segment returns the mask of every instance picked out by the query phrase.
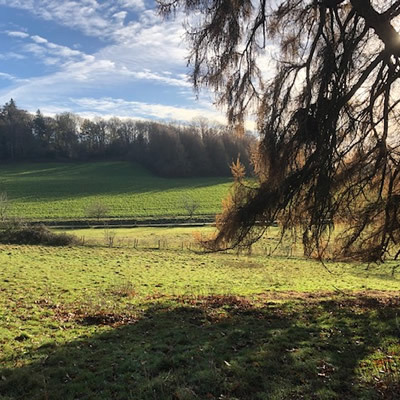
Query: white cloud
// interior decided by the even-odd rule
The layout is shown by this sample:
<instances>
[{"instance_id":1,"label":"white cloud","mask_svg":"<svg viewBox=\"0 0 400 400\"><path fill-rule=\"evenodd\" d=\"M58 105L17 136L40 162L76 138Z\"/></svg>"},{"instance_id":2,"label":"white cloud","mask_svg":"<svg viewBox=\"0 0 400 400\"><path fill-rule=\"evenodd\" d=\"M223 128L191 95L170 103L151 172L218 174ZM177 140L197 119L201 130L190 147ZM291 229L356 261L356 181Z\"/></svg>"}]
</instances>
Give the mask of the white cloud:
<instances>
[{"instance_id":1,"label":"white cloud","mask_svg":"<svg viewBox=\"0 0 400 400\"><path fill-rule=\"evenodd\" d=\"M184 121L191 121L194 117L203 116L221 122L225 121L224 115L210 107L210 102L204 101L196 105L185 70L187 52L183 43L182 15L172 20L162 20L154 10L144 10L144 2L140 0L120 0L113 2L99 2L95 0L0 0L0 5L22 8L43 19L50 20L89 35L103 38L107 44L97 52L90 54L52 42L50 38L13 31L6 33L11 37L24 40L23 50L57 71L48 75L32 78L28 81L0 91L0 101L7 101L12 97L21 102L23 107L35 109L39 107L48 112L74 111L78 113L96 113L100 115L135 116L139 118L157 118ZM165 92L166 86L173 87L172 97L178 95L187 99L188 107L130 101L105 97L97 100L92 97L94 92L104 94L103 90L112 95L113 87L126 87L137 81L147 81L158 84ZM141 10L134 20L126 10Z\"/></svg>"},{"instance_id":2,"label":"white cloud","mask_svg":"<svg viewBox=\"0 0 400 400\"><path fill-rule=\"evenodd\" d=\"M146 15L141 18L139 22L122 27L114 32L115 43L105 47L97 53L97 57L116 60L130 70L140 71L146 69L154 70L160 72L165 71L182 73L185 71L187 51L182 40L184 32L180 20L168 21L162 21L158 18L153 20L154 13L145 13Z\"/></svg>"},{"instance_id":3,"label":"white cloud","mask_svg":"<svg viewBox=\"0 0 400 400\"><path fill-rule=\"evenodd\" d=\"M120 6L126 9L141 10L145 8L145 5L143 0L119 0L118 2Z\"/></svg>"},{"instance_id":4,"label":"white cloud","mask_svg":"<svg viewBox=\"0 0 400 400\"><path fill-rule=\"evenodd\" d=\"M25 38L29 37L29 34L25 33L27 32L15 31L6 31L7 35L11 37L24 39Z\"/></svg>"},{"instance_id":5,"label":"white cloud","mask_svg":"<svg viewBox=\"0 0 400 400\"><path fill-rule=\"evenodd\" d=\"M119 21L120 24L124 24L123 23L128 13L125 11L121 11L112 15L113 18Z\"/></svg>"},{"instance_id":6,"label":"white cloud","mask_svg":"<svg viewBox=\"0 0 400 400\"><path fill-rule=\"evenodd\" d=\"M36 35L31 36L27 35L25 38L30 38L34 43L26 43L23 47L24 51L32 54L40 59L44 63L48 65L56 65L60 63L64 63L68 61L77 60L84 60L92 57L91 56L77 50L51 42L44 38L40 36Z\"/></svg>"},{"instance_id":7,"label":"white cloud","mask_svg":"<svg viewBox=\"0 0 400 400\"><path fill-rule=\"evenodd\" d=\"M12 52L5 52L7 53L0 54L0 59L3 60L13 60L11 59L18 60L22 60L26 58L27 57L23 55L18 53Z\"/></svg>"},{"instance_id":8,"label":"white cloud","mask_svg":"<svg viewBox=\"0 0 400 400\"><path fill-rule=\"evenodd\" d=\"M69 28L78 30L90 36L100 37L107 41L119 42L124 37L130 40L135 40L134 34L144 26L161 25L166 25L166 21L162 22L156 11L152 9L145 9L145 5L143 0L118 0L115 2L99 2L95 0L0 0L0 5L14 8L23 9L45 20L50 20ZM132 15L135 19L125 23L128 14L127 10L141 11ZM16 37L25 38L29 36L23 32L15 32L9 32ZM169 21L169 24L174 24L176 21Z\"/></svg>"},{"instance_id":9,"label":"white cloud","mask_svg":"<svg viewBox=\"0 0 400 400\"><path fill-rule=\"evenodd\" d=\"M0 0L0 5L26 10L37 16L46 20L51 20L71 28L79 29L85 33L91 35L101 35L108 30L108 25L107 20L102 14L102 6L95 0L18 0Z\"/></svg>"},{"instance_id":10,"label":"white cloud","mask_svg":"<svg viewBox=\"0 0 400 400\"><path fill-rule=\"evenodd\" d=\"M150 117L165 120L171 120L185 122L189 122L198 117L204 117L222 123L226 122L224 116L219 112L210 108L199 108L181 107L159 104L155 104L133 101L127 101L122 99L106 98L94 99L96 98L72 98L71 101L79 106L83 112L92 112L99 115L117 115L123 117L141 118Z\"/></svg>"},{"instance_id":11,"label":"white cloud","mask_svg":"<svg viewBox=\"0 0 400 400\"><path fill-rule=\"evenodd\" d=\"M55 66L59 65L61 56L65 56L64 65L59 71L52 74L30 79L28 83L21 84L19 87L15 87L10 91L3 92L3 96L24 99L38 99L38 93L40 93L50 101L54 101L55 96L62 96L69 95L75 91L89 91L99 89L99 81L103 89L116 87L116 85L125 86L130 83L141 81L147 81L156 82L162 85L167 85L185 89L187 90L190 86L186 79L172 75L167 75L146 69L138 71L130 70L123 65L112 60L84 54L78 52L80 56L77 60L68 56L75 55L75 51L70 49L56 48L53 53L52 50L34 43L30 43L25 46L26 50L38 57L46 64Z\"/></svg>"},{"instance_id":12,"label":"white cloud","mask_svg":"<svg viewBox=\"0 0 400 400\"><path fill-rule=\"evenodd\" d=\"M86 54L80 51L73 49L70 48L66 46L62 46L54 43L48 42L46 42L46 46L49 50L50 53L63 57L84 57L87 55Z\"/></svg>"},{"instance_id":13,"label":"white cloud","mask_svg":"<svg viewBox=\"0 0 400 400\"><path fill-rule=\"evenodd\" d=\"M26 53L27 52L31 53L37 57L43 57L45 54L46 53L45 48L35 43L31 43L24 45L23 49Z\"/></svg>"},{"instance_id":14,"label":"white cloud","mask_svg":"<svg viewBox=\"0 0 400 400\"><path fill-rule=\"evenodd\" d=\"M65 87L65 81L68 80L73 85L78 82L93 83L101 79L102 85L111 85L122 80L132 81L145 80L156 82L160 84L185 88L190 86L186 76L183 72L185 67L185 59L186 52L182 44L182 38L183 32L180 21L163 21L151 10L143 11L138 21L124 25L117 26L110 23L114 30L112 35L115 39L114 43L91 55L75 49L54 43L41 36L24 34L17 36L33 42L24 44L23 50L35 56L40 61L47 65L58 67L60 72L38 80L43 84L44 91L49 84L59 86L61 96ZM126 18L126 12L122 11L109 17L113 20ZM91 4L95 9L97 2L89 0L85 0L84 3ZM28 95L29 86L23 90ZM31 85L35 85L38 79L34 79ZM73 2L67 1L70 7ZM59 0L53 0L54 4Z\"/></svg>"},{"instance_id":15,"label":"white cloud","mask_svg":"<svg viewBox=\"0 0 400 400\"><path fill-rule=\"evenodd\" d=\"M13 75L6 73L0 72L0 79L14 80L16 79Z\"/></svg>"},{"instance_id":16,"label":"white cloud","mask_svg":"<svg viewBox=\"0 0 400 400\"><path fill-rule=\"evenodd\" d=\"M41 37L37 35L33 35L35 36L31 36L31 39L35 42L39 44L43 44L48 43L48 40Z\"/></svg>"},{"instance_id":17,"label":"white cloud","mask_svg":"<svg viewBox=\"0 0 400 400\"><path fill-rule=\"evenodd\" d=\"M109 13L115 6L111 8L108 2L100 4L94 0L83 0L79 1L65 0L33 0L24 2L19 0L0 0L0 4L12 7L24 8L45 19L52 19L71 28L79 29L85 33L105 38L110 43L93 56L99 59L107 59L112 60L132 71L141 71L145 69L160 71L174 67L183 71L185 64L186 50L182 40L184 32L182 26L182 18L171 20L162 20L157 14L155 10L144 10L140 12L134 21L126 22L127 12L120 8L117 12ZM9 35L21 39L26 39L30 37L35 44L59 51L61 57L74 56L79 56L79 52L50 42L46 38L36 35L30 36L24 32L10 31ZM44 50L31 45L25 49L39 57L44 57ZM130 0L119 0L119 6L133 6L140 3ZM50 54L54 58L55 54Z\"/></svg>"},{"instance_id":18,"label":"white cloud","mask_svg":"<svg viewBox=\"0 0 400 400\"><path fill-rule=\"evenodd\" d=\"M200 117L222 124L226 124L226 117L221 111L212 107L209 102L202 107L186 107L181 107L169 105L149 103L104 97L102 98L70 98L71 102L77 104L81 117L92 118L99 116L106 118L116 116L120 118L147 119L155 119L167 121L176 121L184 123L189 123ZM256 131L256 122L252 119L248 119L245 123L245 128L251 131Z\"/></svg>"},{"instance_id":19,"label":"white cloud","mask_svg":"<svg viewBox=\"0 0 400 400\"><path fill-rule=\"evenodd\" d=\"M149 71L145 71L141 72L136 72L131 74L136 77L138 79L144 79L162 82L168 85L188 88L192 86L185 77L184 79L180 78L174 78L169 76L165 76L160 74Z\"/></svg>"}]
</instances>

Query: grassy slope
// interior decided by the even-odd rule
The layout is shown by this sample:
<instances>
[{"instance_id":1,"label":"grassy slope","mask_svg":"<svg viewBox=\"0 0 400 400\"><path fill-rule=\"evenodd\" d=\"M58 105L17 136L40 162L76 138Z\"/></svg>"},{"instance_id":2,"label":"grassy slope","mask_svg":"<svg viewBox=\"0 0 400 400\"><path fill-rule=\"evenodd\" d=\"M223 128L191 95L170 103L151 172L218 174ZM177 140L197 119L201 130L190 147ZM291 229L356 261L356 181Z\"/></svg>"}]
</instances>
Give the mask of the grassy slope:
<instances>
[{"instance_id":1,"label":"grassy slope","mask_svg":"<svg viewBox=\"0 0 400 400\"><path fill-rule=\"evenodd\" d=\"M6 191L12 202L12 214L24 218L41 219L79 219L85 217L85 209L89 203L98 200L109 206L110 210L109 216L119 218L173 217L179 215L187 215L182 206L182 198L188 196L199 201L200 207L196 214L214 214L219 211L222 199L228 191L230 186L230 180L225 178L167 179L156 177L141 167L125 162L99 162L97 163L59 163L2 165L0 169L0 191Z\"/></svg>"},{"instance_id":2,"label":"grassy slope","mask_svg":"<svg viewBox=\"0 0 400 400\"><path fill-rule=\"evenodd\" d=\"M0 258L0 363L4 368L0 373L0 398L7 399L180 399L352 399L397 398L400 381L400 362L399 329L396 318L399 308L399 276L390 277L390 265L366 271L364 265L330 264L331 274L318 263L296 259L241 257L228 254L197 255L190 252L97 248L54 248L19 246L1 246ZM333 294L334 289L358 291L356 297ZM366 289L393 291L376 293Z\"/></svg>"}]
</instances>

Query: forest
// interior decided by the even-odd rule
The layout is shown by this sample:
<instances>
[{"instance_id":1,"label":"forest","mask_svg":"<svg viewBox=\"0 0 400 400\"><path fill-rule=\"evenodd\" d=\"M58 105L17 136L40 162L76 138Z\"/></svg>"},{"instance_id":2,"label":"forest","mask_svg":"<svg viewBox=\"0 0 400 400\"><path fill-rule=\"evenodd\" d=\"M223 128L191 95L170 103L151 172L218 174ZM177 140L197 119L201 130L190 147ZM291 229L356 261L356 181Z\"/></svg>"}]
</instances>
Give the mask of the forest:
<instances>
[{"instance_id":1,"label":"forest","mask_svg":"<svg viewBox=\"0 0 400 400\"><path fill-rule=\"evenodd\" d=\"M185 125L128 119L120 119L116 117L107 120L99 117L92 120L67 112L58 114L53 117L43 115L39 110L33 115L17 106L12 98L0 110L0 161L5 162L36 161L83 161L120 160L137 162L158 175L166 177L230 176L230 165L239 158L249 175L251 171L251 150L257 142L255 137L248 133L240 136L233 134L231 130L225 126L212 123L201 117L190 125Z\"/></svg>"}]
</instances>

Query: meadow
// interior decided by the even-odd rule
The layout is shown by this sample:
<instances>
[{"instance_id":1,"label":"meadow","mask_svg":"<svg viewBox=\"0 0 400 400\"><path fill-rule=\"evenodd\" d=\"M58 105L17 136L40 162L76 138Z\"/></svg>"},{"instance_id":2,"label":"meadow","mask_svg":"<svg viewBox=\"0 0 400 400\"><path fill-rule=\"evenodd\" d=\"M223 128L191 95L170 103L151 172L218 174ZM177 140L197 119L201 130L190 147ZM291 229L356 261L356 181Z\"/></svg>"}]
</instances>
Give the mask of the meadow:
<instances>
[{"instance_id":1,"label":"meadow","mask_svg":"<svg viewBox=\"0 0 400 400\"><path fill-rule=\"evenodd\" d=\"M135 219L188 217L183 204L184 199L195 200L199 205L195 216L206 215L211 217L220 211L222 198L226 196L231 185L231 178L211 178L169 179L158 177L138 165L126 162L96 162L94 163L49 163L11 164L3 165L0 170L0 192L6 192L10 202L10 215L16 216L32 220L46 221L51 220L81 220L87 218L86 209L92 202L100 202L108 207L107 218L118 219Z\"/></svg>"},{"instance_id":2,"label":"meadow","mask_svg":"<svg viewBox=\"0 0 400 400\"><path fill-rule=\"evenodd\" d=\"M100 229L85 232L95 242L83 246L56 248L37 246L0 246L0 399L177 399L181 400L196 399L398 399L400 374L399 273L391 274L392 263L368 268L361 264L327 263L328 271L321 263L301 258L258 255L238 255L233 253L203 254L179 248L178 242L191 238L192 228L141 228L116 233L126 238L141 233L148 241L136 249L125 242L111 249L101 243ZM171 249L158 249L156 245L161 234L171 245Z\"/></svg>"},{"instance_id":3,"label":"meadow","mask_svg":"<svg viewBox=\"0 0 400 400\"><path fill-rule=\"evenodd\" d=\"M192 227L183 225L151 227L145 226L138 226L134 228L114 227L106 224L90 228L72 229L54 229L53 231L57 233L64 233L73 235L79 239L79 241L88 246L107 246L125 248L146 249L150 250L154 249L163 250L191 250L199 252L203 251L198 239L204 239L212 236L215 232L215 227L211 226L194 226ZM289 234L282 238L279 228L273 226L257 243L252 246L250 253L260 255L295 256L302 256L303 250L299 242L294 244ZM241 253L249 254L249 250L243 250Z\"/></svg>"},{"instance_id":4,"label":"meadow","mask_svg":"<svg viewBox=\"0 0 400 400\"><path fill-rule=\"evenodd\" d=\"M320 400L400 399L400 269L397 261L376 265L329 262L325 264L302 257L301 246L281 237L278 228L271 228L251 252L226 252L207 254L202 251L195 239L213 233L214 227L160 227L112 228L104 224L102 228L72 229L66 232L78 236L80 244L68 247L0 245L0 400L59 400L96 399L173 400ZM131 164L114 162L87 164L33 164L6 166L1 171L1 190L8 191L14 216L37 220L60 221L85 219L84 209L92 200L101 200L111 208L110 218L164 218L182 215L181 200L183 196L194 198L202 204L196 216L216 213L231 184L228 179L161 179Z\"/></svg>"}]
</instances>

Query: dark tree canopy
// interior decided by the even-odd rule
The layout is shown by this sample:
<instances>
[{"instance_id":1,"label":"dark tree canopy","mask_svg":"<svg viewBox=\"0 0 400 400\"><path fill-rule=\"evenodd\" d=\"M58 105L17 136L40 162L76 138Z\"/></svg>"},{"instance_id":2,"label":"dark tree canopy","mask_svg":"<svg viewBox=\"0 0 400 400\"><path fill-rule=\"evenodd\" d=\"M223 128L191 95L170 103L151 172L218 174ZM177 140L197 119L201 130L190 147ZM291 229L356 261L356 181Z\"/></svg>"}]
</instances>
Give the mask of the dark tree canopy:
<instances>
[{"instance_id":1,"label":"dark tree canopy","mask_svg":"<svg viewBox=\"0 0 400 400\"><path fill-rule=\"evenodd\" d=\"M194 86L198 88L205 85L215 90L219 102L227 106L228 120L234 124L241 124L247 112L256 108L261 139L255 163L259 180L256 187L246 187L238 171L236 188L217 221L218 235L207 244L214 249L248 245L258 238L272 222L278 220L283 229L301 228L305 253L323 257L331 227L340 224L343 232L336 240L335 256L343 258L357 258L375 262L398 254L400 235L400 139L399 133L400 71L400 37L397 31L400 25L400 0L192 0L161 0L160 9L164 15L181 8L192 18L187 31L191 51L189 56ZM271 45L277 47L275 69L270 75L265 67L266 52Z\"/></svg>"},{"instance_id":2,"label":"dark tree canopy","mask_svg":"<svg viewBox=\"0 0 400 400\"><path fill-rule=\"evenodd\" d=\"M198 119L190 125L179 125L175 124L114 118L106 120L98 117L93 120L85 119L71 113L64 113L51 117L46 117L38 110L34 116L18 108L13 99L0 108L0 162L36 161L101 160L124 160L138 162L158 175L166 177L223 176L231 176L229 165L240 156L248 174L252 173L250 157L251 153L250 148L256 145L256 138L250 134L239 137L230 134L228 127L213 124L205 119Z\"/></svg>"}]
</instances>

